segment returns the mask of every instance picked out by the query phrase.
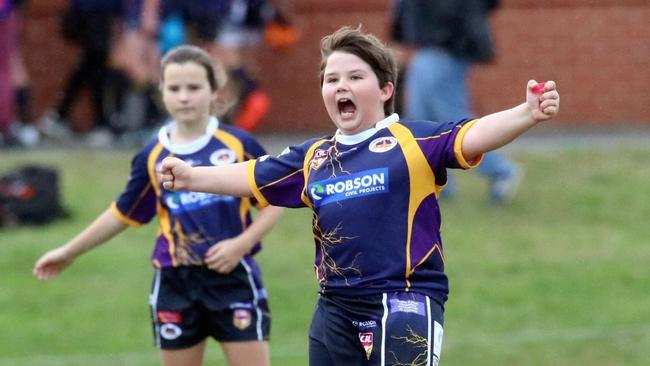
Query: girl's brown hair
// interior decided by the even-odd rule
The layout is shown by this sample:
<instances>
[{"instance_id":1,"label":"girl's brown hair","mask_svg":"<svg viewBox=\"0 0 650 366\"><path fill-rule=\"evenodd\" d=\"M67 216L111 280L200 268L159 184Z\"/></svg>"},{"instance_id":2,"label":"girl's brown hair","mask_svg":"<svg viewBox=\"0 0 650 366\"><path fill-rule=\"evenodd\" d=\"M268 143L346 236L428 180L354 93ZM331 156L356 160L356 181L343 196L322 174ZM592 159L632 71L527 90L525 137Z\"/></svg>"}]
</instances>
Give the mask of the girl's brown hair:
<instances>
[{"instance_id":1,"label":"girl's brown hair","mask_svg":"<svg viewBox=\"0 0 650 366\"><path fill-rule=\"evenodd\" d=\"M181 45L169 51L161 60L161 74L160 78L161 82L164 82L164 73L166 66L173 63L180 64L189 62L193 62L203 67L206 71L207 77L212 91L218 90L226 84L227 78L226 74L222 66L218 63L214 61L206 51L198 47L189 45Z\"/></svg>"},{"instance_id":2,"label":"girl's brown hair","mask_svg":"<svg viewBox=\"0 0 650 366\"><path fill-rule=\"evenodd\" d=\"M324 72L328 58L333 52L338 51L349 53L355 55L360 58L369 65L378 78L380 88L383 88L389 81L397 88L397 66L392 53L389 48L385 46L383 42L373 35L362 32L361 27L353 28L346 26L327 36L322 39L320 44L321 60L319 77L321 86L324 80ZM394 112L394 98L395 92L385 103L384 108L385 117Z\"/></svg>"}]
</instances>

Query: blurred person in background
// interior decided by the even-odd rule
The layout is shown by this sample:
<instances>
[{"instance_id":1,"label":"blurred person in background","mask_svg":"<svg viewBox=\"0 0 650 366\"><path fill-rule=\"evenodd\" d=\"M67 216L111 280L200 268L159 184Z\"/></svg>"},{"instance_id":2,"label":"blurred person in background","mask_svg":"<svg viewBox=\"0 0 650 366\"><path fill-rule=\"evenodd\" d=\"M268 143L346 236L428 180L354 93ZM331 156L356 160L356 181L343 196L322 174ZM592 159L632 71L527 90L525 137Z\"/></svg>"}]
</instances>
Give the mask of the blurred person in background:
<instances>
[{"instance_id":1,"label":"blurred person in background","mask_svg":"<svg viewBox=\"0 0 650 366\"><path fill-rule=\"evenodd\" d=\"M173 119L159 130L159 134L144 146L133 158L131 171L126 188L108 208L90 225L66 244L47 252L36 261L33 272L41 281L55 278L82 254L108 241L128 227L139 227L159 215L159 229L151 259L155 269L150 299L155 343L160 349L163 366L202 366L207 337L211 337L219 341L229 366L269 365L268 339L270 330L270 315L260 270L253 256L261 249L260 240L272 227L281 215L281 208L270 206L260 209L253 221L250 208L257 203L252 199L221 195L198 194L186 191L171 192L162 188L156 172L166 156L179 156L197 166L226 165L260 157L266 154L261 145L246 132L223 124L211 114L219 92L225 84L225 74L204 50L194 46L184 45L169 51L161 63L161 89L165 106Z\"/></svg>"},{"instance_id":2,"label":"blurred person in background","mask_svg":"<svg viewBox=\"0 0 650 366\"><path fill-rule=\"evenodd\" d=\"M121 105L121 117L127 131L122 140L128 145L138 144L142 138L147 139L152 126L159 125L170 117L158 98L159 74L159 59L172 49L183 44L194 44L204 49L217 59L214 42L213 42L222 21L227 15L231 0L200 0L192 1L170 0L137 0L140 4L140 25L137 32L128 32L117 44L113 61L118 68L125 71L131 86Z\"/></svg>"},{"instance_id":3,"label":"blurred person in background","mask_svg":"<svg viewBox=\"0 0 650 366\"><path fill-rule=\"evenodd\" d=\"M297 32L285 14L271 0L233 0L228 15L219 31L216 41L219 54L223 59L232 77L233 85L237 88L239 102L233 112L232 120L235 125L247 131L253 131L261 124L271 105L270 99L260 86L256 76L257 64L252 56L254 51L266 44L275 50L281 50L292 46L297 40Z\"/></svg>"},{"instance_id":4,"label":"blurred person in background","mask_svg":"<svg viewBox=\"0 0 650 366\"><path fill-rule=\"evenodd\" d=\"M184 44L196 45L208 51L212 57L221 61L229 71L228 88L234 97L227 121L247 131L253 131L270 108L270 99L260 90L257 82L243 62L240 50L252 45L257 45L259 29L270 20L285 19L265 0L238 1L228 0L198 0L194 1L172 0L136 0L131 3L129 12L140 10L138 31L123 31L110 55L110 76L106 85L109 93L104 92L104 98L110 105L103 108L112 110L110 124L113 131L121 134L121 142L127 145L139 144L141 138L148 139L150 128L163 122L168 116L156 97L159 80L158 60L170 50ZM128 13L133 19L130 24L138 23L134 14Z\"/></svg>"},{"instance_id":5,"label":"blurred person in background","mask_svg":"<svg viewBox=\"0 0 650 366\"><path fill-rule=\"evenodd\" d=\"M31 107L31 84L29 74L25 62L23 49L24 39L24 25L26 1L22 1L14 0L14 11L12 29L14 40L11 52L11 68L14 91L14 109L15 115L14 121L11 126L11 132L20 146L25 147L33 147L38 143L40 138L39 133L34 124L33 116Z\"/></svg>"},{"instance_id":6,"label":"blurred person in background","mask_svg":"<svg viewBox=\"0 0 650 366\"><path fill-rule=\"evenodd\" d=\"M0 147L9 147L15 144L15 139L11 132L10 126L14 118L14 85L12 77L12 54L15 39L14 36L13 18L14 14L14 2L11 0L0 0Z\"/></svg>"},{"instance_id":7,"label":"blurred person in background","mask_svg":"<svg viewBox=\"0 0 650 366\"><path fill-rule=\"evenodd\" d=\"M61 96L53 109L46 112L39 122L39 127L45 136L62 140L71 138L73 130L69 120L73 106L78 101L83 89L87 87L91 94L94 120L91 124L92 130L87 137L91 145L105 146L111 143L115 132L112 128L105 101L105 89L112 74L109 59L112 48L115 26L125 33L133 33L138 31L141 1L117 0L70 0L61 21L61 32L65 39L81 47L80 58L67 79Z\"/></svg>"},{"instance_id":8,"label":"blurred person in background","mask_svg":"<svg viewBox=\"0 0 650 366\"><path fill-rule=\"evenodd\" d=\"M402 72L404 84L401 104L405 117L414 120L452 121L472 115L472 103L468 83L468 75L473 64L491 62L494 57L493 43L487 17L489 13L498 7L500 0L468 0L464 1L450 0L394 0L391 17L391 37L401 48L399 61L406 68ZM514 195L522 178L522 169L498 151L486 152L481 165L475 170L489 182L489 204L500 205L507 203ZM442 194L443 198L452 198L457 192L454 176L450 174L447 180L447 185Z\"/></svg>"},{"instance_id":9,"label":"blurred person in background","mask_svg":"<svg viewBox=\"0 0 650 366\"><path fill-rule=\"evenodd\" d=\"M212 56L222 60L230 76L230 86L236 91L237 103L232 110L230 121L235 125L249 132L254 130L261 124L271 107L271 100L261 87L255 74L256 64L252 57L252 51L266 44L275 50L285 49L296 43L297 32L288 19L270 0L210 0L190 2L174 0L149 0L159 8L159 32L158 37L162 55L170 48L187 43L197 45L209 51Z\"/></svg>"}]
</instances>

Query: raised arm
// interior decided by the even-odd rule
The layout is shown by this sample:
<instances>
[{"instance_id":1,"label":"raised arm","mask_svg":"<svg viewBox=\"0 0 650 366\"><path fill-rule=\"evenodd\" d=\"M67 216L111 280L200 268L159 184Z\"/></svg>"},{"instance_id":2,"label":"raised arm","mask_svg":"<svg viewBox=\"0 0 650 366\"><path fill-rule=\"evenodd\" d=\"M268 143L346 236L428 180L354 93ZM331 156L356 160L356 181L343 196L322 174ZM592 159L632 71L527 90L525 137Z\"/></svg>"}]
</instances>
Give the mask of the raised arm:
<instances>
[{"instance_id":1,"label":"raised arm","mask_svg":"<svg viewBox=\"0 0 650 366\"><path fill-rule=\"evenodd\" d=\"M554 81L547 81L539 91L535 90L540 83L530 79L526 88L526 102L513 108L488 115L481 118L471 126L463 138L462 149L464 156L468 161L472 160L480 154L499 148L507 144L538 123L553 118L559 111L560 97Z\"/></svg>"},{"instance_id":2,"label":"raised arm","mask_svg":"<svg viewBox=\"0 0 650 366\"><path fill-rule=\"evenodd\" d=\"M228 195L240 197L250 197L253 195L248 182L248 174L249 162L245 162L220 166L204 167L193 167L178 158L172 157L167 157L162 162L160 178L164 188L171 190L187 190L199 192L204 192Z\"/></svg>"}]
</instances>

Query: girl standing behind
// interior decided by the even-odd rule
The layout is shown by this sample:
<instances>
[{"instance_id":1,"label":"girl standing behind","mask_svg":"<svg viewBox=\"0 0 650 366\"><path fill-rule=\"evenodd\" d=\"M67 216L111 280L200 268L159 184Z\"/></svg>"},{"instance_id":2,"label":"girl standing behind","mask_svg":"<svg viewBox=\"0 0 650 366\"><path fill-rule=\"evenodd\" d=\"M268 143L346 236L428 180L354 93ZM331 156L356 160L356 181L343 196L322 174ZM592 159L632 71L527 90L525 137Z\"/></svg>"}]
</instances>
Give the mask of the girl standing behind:
<instances>
[{"instance_id":1,"label":"girl standing behind","mask_svg":"<svg viewBox=\"0 0 650 366\"><path fill-rule=\"evenodd\" d=\"M202 364L207 337L211 336L220 342L229 365L269 365L268 341L270 322L266 293L259 268L252 256L260 249L259 241L280 217L281 208L267 207L260 210L255 220L251 220L250 209L255 200L223 195L163 190L156 173L165 157L176 156L196 166L217 166L249 160L264 155L264 149L248 134L230 126L221 125L211 113L218 91L225 83L225 76L205 51L193 46L181 46L172 50L161 61L161 89L164 103L173 120L160 129L158 136L143 147L133 158L131 172L126 188L109 207L88 227L67 243L44 254L36 263L33 270L34 275L42 280L54 279L80 255L108 241L129 226L138 226L149 222L155 215L159 215L159 231L151 259L155 270L150 300L155 342L160 350L163 366L198 366Z\"/></svg>"}]
</instances>

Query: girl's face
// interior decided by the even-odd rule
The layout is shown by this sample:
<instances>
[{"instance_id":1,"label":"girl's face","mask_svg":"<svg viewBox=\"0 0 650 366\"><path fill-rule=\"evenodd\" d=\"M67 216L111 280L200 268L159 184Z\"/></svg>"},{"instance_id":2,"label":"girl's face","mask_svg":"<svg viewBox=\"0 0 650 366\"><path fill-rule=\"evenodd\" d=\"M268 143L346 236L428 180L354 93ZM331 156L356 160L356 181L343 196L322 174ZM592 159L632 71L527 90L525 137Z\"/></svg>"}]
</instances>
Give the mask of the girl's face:
<instances>
[{"instance_id":1,"label":"girl's face","mask_svg":"<svg viewBox=\"0 0 650 366\"><path fill-rule=\"evenodd\" d=\"M379 87L378 79L371 66L357 56L347 52L335 51L328 57L324 71L322 90L323 101L329 116L342 134L351 135L361 132L371 127L377 122L385 118L384 111L384 104L391 96L393 92L393 84L389 82L383 88Z\"/></svg>"},{"instance_id":2,"label":"girl's face","mask_svg":"<svg viewBox=\"0 0 650 366\"><path fill-rule=\"evenodd\" d=\"M216 92L212 90L209 83L206 69L202 66L194 62L186 62L184 63L171 63L166 66L163 75L162 91L163 101L167 110L174 119L179 123L198 123L202 122L207 123L210 115L211 103L216 96Z\"/></svg>"}]
</instances>

